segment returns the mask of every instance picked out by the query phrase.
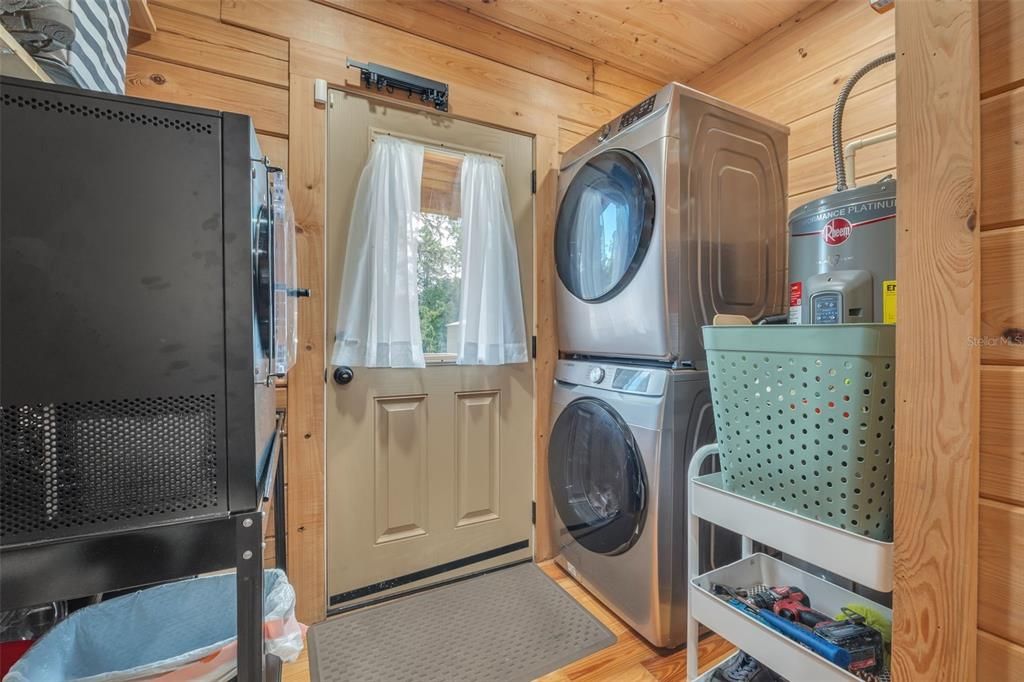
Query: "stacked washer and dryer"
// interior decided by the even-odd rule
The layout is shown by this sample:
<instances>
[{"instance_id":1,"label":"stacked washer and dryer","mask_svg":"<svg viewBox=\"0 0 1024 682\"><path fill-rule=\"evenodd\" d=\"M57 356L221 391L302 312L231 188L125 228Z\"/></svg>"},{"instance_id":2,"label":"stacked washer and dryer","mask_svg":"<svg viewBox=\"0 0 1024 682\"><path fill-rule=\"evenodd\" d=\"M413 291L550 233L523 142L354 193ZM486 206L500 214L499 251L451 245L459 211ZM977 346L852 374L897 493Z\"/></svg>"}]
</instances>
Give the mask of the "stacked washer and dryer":
<instances>
[{"instance_id":1,"label":"stacked washer and dryer","mask_svg":"<svg viewBox=\"0 0 1024 682\"><path fill-rule=\"evenodd\" d=\"M701 329L719 313L741 314L755 320L786 312L786 173L788 129L679 84L670 84L589 136L562 156L555 248L560 359L555 372L548 465L558 563L652 644L668 648L686 640L686 475L691 456L699 446L716 440ZM713 535L707 527L701 541L712 566L739 558L739 539Z\"/></svg>"}]
</instances>

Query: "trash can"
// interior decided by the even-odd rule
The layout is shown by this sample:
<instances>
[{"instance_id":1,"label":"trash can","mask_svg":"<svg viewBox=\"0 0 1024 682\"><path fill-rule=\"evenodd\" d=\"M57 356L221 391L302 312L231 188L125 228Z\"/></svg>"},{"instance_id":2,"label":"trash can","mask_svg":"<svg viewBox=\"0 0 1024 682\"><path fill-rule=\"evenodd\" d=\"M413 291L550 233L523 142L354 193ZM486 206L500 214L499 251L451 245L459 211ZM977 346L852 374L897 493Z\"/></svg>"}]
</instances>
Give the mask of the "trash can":
<instances>
[{"instance_id":1,"label":"trash can","mask_svg":"<svg viewBox=\"0 0 1024 682\"><path fill-rule=\"evenodd\" d=\"M66 617L67 609L66 602L59 601L0 612L0 677L4 676L30 647L37 640L57 623Z\"/></svg>"},{"instance_id":2,"label":"trash can","mask_svg":"<svg viewBox=\"0 0 1024 682\"><path fill-rule=\"evenodd\" d=\"M62 682L73 680L93 682L143 679L174 672L167 679L196 680L223 680L232 677L237 666L236 577L233 573L196 578L146 589L76 611L37 641L4 678L4 682ZM264 579L264 634L267 652L287 661L294 661L302 650L305 627L294 618L295 593L282 570L267 570Z\"/></svg>"}]
</instances>

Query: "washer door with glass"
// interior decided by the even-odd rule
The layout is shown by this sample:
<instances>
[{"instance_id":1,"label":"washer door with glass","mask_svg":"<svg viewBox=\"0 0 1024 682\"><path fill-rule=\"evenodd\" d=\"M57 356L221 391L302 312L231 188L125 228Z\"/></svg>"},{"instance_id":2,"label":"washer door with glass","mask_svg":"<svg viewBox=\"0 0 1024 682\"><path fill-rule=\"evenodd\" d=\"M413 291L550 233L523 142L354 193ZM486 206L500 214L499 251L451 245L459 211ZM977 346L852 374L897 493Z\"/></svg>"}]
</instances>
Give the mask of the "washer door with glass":
<instances>
[{"instance_id":1,"label":"washer door with glass","mask_svg":"<svg viewBox=\"0 0 1024 682\"><path fill-rule=\"evenodd\" d=\"M551 432L548 456L548 474L554 504L562 523L580 545L593 552L606 555L622 554L640 538L646 513L646 481L640 451L629 427L609 404L596 398L580 398L569 404L558 417Z\"/></svg>"},{"instance_id":2,"label":"washer door with glass","mask_svg":"<svg viewBox=\"0 0 1024 682\"><path fill-rule=\"evenodd\" d=\"M655 215L655 195L650 176L642 161L635 155L624 150L614 149L594 155L574 176L565 193L558 214L556 232L556 267L562 283L577 299L597 304L612 298L628 285L643 261L652 237Z\"/></svg>"}]
</instances>

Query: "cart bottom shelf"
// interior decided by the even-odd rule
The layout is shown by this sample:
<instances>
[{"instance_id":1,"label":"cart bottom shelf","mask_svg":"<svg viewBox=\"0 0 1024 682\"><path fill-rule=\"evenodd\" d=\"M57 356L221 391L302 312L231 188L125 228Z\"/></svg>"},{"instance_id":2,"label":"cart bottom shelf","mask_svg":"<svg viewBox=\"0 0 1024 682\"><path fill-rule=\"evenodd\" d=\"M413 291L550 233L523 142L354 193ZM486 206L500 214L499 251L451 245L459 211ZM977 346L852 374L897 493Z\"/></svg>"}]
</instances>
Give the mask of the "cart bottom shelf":
<instances>
[{"instance_id":1,"label":"cart bottom shelf","mask_svg":"<svg viewBox=\"0 0 1024 682\"><path fill-rule=\"evenodd\" d=\"M691 682L712 682L715 672L731 665L734 660L744 652L737 651L724 659L698 676ZM878 675L857 675L866 682L890 682L890 677L889 670L887 669ZM794 678L788 682L802 682Z\"/></svg>"},{"instance_id":2,"label":"cart bottom shelf","mask_svg":"<svg viewBox=\"0 0 1024 682\"><path fill-rule=\"evenodd\" d=\"M891 610L788 564L763 554L754 554L728 566L717 569L693 580L690 589L690 608L694 618L783 677L793 682L833 680L837 682L861 680L885 682L889 679L886 671L876 675L855 674L834 665L793 640L768 626L750 614L731 605L714 594L713 585L720 584L754 593L768 585L797 585L809 596L812 606L828 614L839 613L844 606L855 604L866 606L891 620Z\"/></svg>"}]
</instances>

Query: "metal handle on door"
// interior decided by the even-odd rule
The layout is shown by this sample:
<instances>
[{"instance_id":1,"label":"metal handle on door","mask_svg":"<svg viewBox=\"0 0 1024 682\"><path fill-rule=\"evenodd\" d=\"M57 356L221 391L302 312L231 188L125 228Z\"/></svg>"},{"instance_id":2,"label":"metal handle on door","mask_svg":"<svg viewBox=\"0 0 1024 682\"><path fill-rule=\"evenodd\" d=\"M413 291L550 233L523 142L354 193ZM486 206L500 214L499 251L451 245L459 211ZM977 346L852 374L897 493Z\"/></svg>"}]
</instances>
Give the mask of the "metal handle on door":
<instances>
[{"instance_id":1,"label":"metal handle on door","mask_svg":"<svg viewBox=\"0 0 1024 682\"><path fill-rule=\"evenodd\" d=\"M354 378L354 372L352 368L348 366L339 366L333 370L333 380L339 385L348 385Z\"/></svg>"}]
</instances>

